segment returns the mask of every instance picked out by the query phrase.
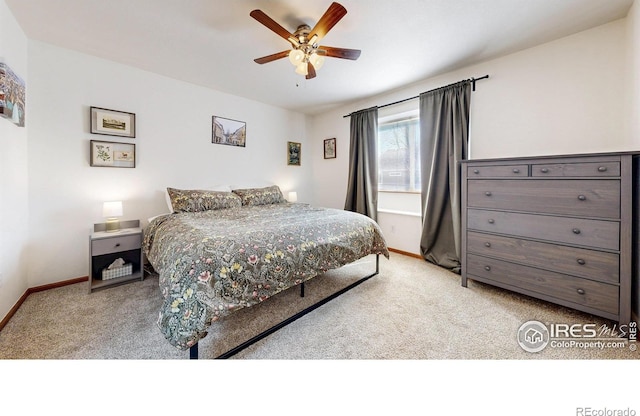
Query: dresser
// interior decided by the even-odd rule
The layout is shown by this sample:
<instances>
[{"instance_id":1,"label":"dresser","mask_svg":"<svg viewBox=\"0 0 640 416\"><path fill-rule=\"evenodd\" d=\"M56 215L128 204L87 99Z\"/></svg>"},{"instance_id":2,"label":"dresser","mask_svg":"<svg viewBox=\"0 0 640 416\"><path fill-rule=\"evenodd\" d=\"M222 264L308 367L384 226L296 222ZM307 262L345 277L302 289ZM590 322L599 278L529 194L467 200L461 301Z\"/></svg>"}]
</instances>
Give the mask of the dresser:
<instances>
[{"instance_id":1,"label":"dresser","mask_svg":"<svg viewBox=\"0 0 640 416\"><path fill-rule=\"evenodd\" d=\"M634 175L637 155L627 153L602 154L462 161L462 224L461 268L462 286L467 287L468 278L613 320L624 326L631 321L631 286L634 273L632 264L636 246L633 233Z\"/></svg>"}]
</instances>

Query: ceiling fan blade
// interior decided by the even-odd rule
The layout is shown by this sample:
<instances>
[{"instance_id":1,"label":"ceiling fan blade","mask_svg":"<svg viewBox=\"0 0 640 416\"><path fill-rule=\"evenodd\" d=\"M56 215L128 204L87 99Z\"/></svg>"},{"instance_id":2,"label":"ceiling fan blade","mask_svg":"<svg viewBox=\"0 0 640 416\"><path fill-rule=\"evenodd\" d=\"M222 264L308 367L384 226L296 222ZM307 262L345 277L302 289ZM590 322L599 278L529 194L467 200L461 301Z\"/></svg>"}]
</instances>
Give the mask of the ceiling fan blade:
<instances>
[{"instance_id":1,"label":"ceiling fan blade","mask_svg":"<svg viewBox=\"0 0 640 416\"><path fill-rule=\"evenodd\" d=\"M274 54L254 59L255 62L259 64L263 64L277 60L283 58L288 57L290 50L286 50L286 51L279 52Z\"/></svg>"},{"instance_id":2,"label":"ceiling fan blade","mask_svg":"<svg viewBox=\"0 0 640 416\"><path fill-rule=\"evenodd\" d=\"M289 38L294 37L291 33L260 10L256 9L251 12L249 15L277 34L284 39L289 41Z\"/></svg>"},{"instance_id":3,"label":"ceiling fan blade","mask_svg":"<svg viewBox=\"0 0 640 416\"><path fill-rule=\"evenodd\" d=\"M318 36L316 42L323 38L336 23L340 20L347 14L347 10L343 6L336 2L333 2L308 35L308 39L312 39L314 36Z\"/></svg>"},{"instance_id":4,"label":"ceiling fan blade","mask_svg":"<svg viewBox=\"0 0 640 416\"><path fill-rule=\"evenodd\" d=\"M316 77L316 72L314 67L312 63L310 62L308 62L307 69L307 74L305 78L308 80Z\"/></svg>"},{"instance_id":5,"label":"ceiling fan blade","mask_svg":"<svg viewBox=\"0 0 640 416\"><path fill-rule=\"evenodd\" d=\"M327 46L319 46L318 53L326 56L345 59L356 60L360 57L361 51L356 49L339 48Z\"/></svg>"}]
</instances>

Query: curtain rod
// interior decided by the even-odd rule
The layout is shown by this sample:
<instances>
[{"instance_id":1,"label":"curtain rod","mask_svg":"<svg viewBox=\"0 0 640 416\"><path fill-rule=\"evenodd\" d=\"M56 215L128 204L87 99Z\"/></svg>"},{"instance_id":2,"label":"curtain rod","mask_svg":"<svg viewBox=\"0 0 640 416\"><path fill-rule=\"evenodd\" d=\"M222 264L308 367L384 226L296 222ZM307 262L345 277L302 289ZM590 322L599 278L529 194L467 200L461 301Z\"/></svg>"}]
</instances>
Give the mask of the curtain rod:
<instances>
[{"instance_id":1,"label":"curtain rod","mask_svg":"<svg viewBox=\"0 0 640 416\"><path fill-rule=\"evenodd\" d=\"M476 81L489 78L489 75L487 75L477 78L471 78L467 80L464 80L441 87L439 87L425 92L429 92L434 91L454 85L464 81L472 81L472 90L475 91L475 87ZM420 94L416 96L410 97L405 99L386 104L376 107L378 108L382 108L402 103L414 99L419 98ZM356 112L353 112L343 116L343 118L349 117Z\"/></svg>"}]
</instances>

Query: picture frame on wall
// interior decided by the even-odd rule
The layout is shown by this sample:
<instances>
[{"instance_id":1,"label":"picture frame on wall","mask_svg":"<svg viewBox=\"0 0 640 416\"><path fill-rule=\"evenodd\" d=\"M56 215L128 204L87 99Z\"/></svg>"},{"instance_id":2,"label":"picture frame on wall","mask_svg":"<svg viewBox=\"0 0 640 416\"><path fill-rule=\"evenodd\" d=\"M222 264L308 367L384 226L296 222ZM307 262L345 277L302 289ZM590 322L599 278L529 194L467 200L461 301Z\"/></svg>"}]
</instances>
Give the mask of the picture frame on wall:
<instances>
[{"instance_id":1,"label":"picture frame on wall","mask_svg":"<svg viewBox=\"0 0 640 416\"><path fill-rule=\"evenodd\" d=\"M131 168L135 168L135 160L136 156L135 151L135 144L92 140L90 140L90 166L95 167L108 167Z\"/></svg>"},{"instance_id":2,"label":"picture frame on wall","mask_svg":"<svg viewBox=\"0 0 640 416\"><path fill-rule=\"evenodd\" d=\"M245 147L246 141L246 122L216 116L212 116L212 137L211 142L214 144L220 144L241 147Z\"/></svg>"},{"instance_id":3,"label":"picture frame on wall","mask_svg":"<svg viewBox=\"0 0 640 416\"><path fill-rule=\"evenodd\" d=\"M97 134L135 138L136 136L136 117L134 113L125 112L97 107L90 107L91 133L93 134Z\"/></svg>"},{"instance_id":4,"label":"picture frame on wall","mask_svg":"<svg viewBox=\"0 0 640 416\"><path fill-rule=\"evenodd\" d=\"M26 95L26 88L24 80L19 76L5 63L0 61L0 117L6 119L19 127L25 127Z\"/></svg>"},{"instance_id":5,"label":"picture frame on wall","mask_svg":"<svg viewBox=\"0 0 640 416\"><path fill-rule=\"evenodd\" d=\"M287 144L287 157L288 165L297 166L301 166L301 143L297 142L293 142L289 141Z\"/></svg>"},{"instance_id":6,"label":"picture frame on wall","mask_svg":"<svg viewBox=\"0 0 640 416\"><path fill-rule=\"evenodd\" d=\"M336 140L335 138L331 138L329 139L325 139L324 142L324 159L331 159L336 158Z\"/></svg>"}]
</instances>

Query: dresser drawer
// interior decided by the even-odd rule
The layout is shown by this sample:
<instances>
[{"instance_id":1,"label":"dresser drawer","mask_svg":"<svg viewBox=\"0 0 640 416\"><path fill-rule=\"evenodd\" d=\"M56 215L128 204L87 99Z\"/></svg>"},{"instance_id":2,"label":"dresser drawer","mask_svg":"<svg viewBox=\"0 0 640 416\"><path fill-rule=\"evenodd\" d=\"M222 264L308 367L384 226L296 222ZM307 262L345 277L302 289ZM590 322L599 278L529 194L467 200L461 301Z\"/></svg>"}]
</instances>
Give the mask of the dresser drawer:
<instances>
[{"instance_id":1,"label":"dresser drawer","mask_svg":"<svg viewBox=\"0 0 640 416\"><path fill-rule=\"evenodd\" d=\"M598 282L511 263L470 254L467 260L467 273L473 275L548 296L582 305L615 315L619 314L619 286Z\"/></svg>"},{"instance_id":2,"label":"dresser drawer","mask_svg":"<svg viewBox=\"0 0 640 416\"><path fill-rule=\"evenodd\" d=\"M619 254L597 251L534 241L474 232L467 232L467 249L469 253L493 257L530 266L542 267L553 271L610 283L619 283Z\"/></svg>"},{"instance_id":3,"label":"dresser drawer","mask_svg":"<svg viewBox=\"0 0 640 416\"><path fill-rule=\"evenodd\" d=\"M562 179L554 180L513 180L509 179L499 180L480 179L469 181L468 187L468 206L484 208L524 211L541 213L562 214L590 217L610 218L615 219L620 218L620 181L616 179L602 180L566 180Z\"/></svg>"},{"instance_id":4,"label":"dresser drawer","mask_svg":"<svg viewBox=\"0 0 640 416\"><path fill-rule=\"evenodd\" d=\"M101 239L92 240L91 243L92 256L114 253L136 249L141 249L142 236L139 233L134 235L129 235L117 237L112 237Z\"/></svg>"},{"instance_id":5,"label":"dresser drawer","mask_svg":"<svg viewBox=\"0 0 640 416\"><path fill-rule=\"evenodd\" d=\"M596 220L555 216L494 211L475 209L468 209L468 228L472 230L485 231L519 237L525 237L542 240L603 249L618 250L620 245L619 232L619 223L614 221Z\"/></svg>"},{"instance_id":6,"label":"dresser drawer","mask_svg":"<svg viewBox=\"0 0 640 416\"><path fill-rule=\"evenodd\" d=\"M489 166L467 166L467 174L468 178L481 177L528 177L528 164L515 164L513 165Z\"/></svg>"},{"instance_id":7,"label":"dresser drawer","mask_svg":"<svg viewBox=\"0 0 640 416\"><path fill-rule=\"evenodd\" d=\"M569 163L554 163L536 164L532 165L532 177L538 177L542 176L551 177L611 177L620 176L620 161L609 161L607 162L591 162Z\"/></svg>"}]
</instances>

